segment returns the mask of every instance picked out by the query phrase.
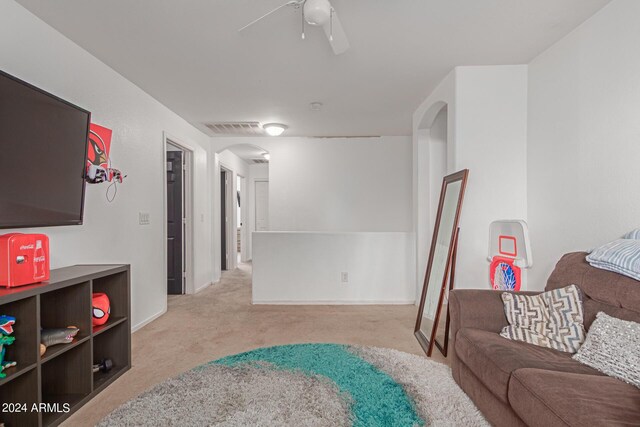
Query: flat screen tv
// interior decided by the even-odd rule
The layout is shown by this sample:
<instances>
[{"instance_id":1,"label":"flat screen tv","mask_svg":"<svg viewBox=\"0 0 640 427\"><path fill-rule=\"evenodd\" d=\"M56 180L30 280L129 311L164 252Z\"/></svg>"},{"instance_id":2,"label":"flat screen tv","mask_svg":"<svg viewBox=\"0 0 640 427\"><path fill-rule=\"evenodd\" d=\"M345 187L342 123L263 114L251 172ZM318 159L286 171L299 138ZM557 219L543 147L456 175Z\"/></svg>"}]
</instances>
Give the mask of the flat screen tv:
<instances>
[{"instance_id":1,"label":"flat screen tv","mask_svg":"<svg viewBox=\"0 0 640 427\"><path fill-rule=\"evenodd\" d=\"M85 167L88 135L90 122L90 112L5 73L0 70L0 228L20 228L46 226L77 225L82 224L85 188Z\"/></svg>"}]
</instances>

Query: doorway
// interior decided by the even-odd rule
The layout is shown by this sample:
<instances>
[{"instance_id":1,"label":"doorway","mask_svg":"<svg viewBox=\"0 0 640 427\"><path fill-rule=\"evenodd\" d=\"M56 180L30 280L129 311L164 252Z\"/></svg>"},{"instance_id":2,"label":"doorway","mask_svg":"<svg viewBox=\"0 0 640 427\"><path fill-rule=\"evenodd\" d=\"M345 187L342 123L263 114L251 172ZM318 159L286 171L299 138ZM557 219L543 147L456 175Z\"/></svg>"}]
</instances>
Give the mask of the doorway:
<instances>
[{"instance_id":1,"label":"doorway","mask_svg":"<svg viewBox=\"0 0 640 427\"><path fill-rule=\"evenodd\" d=\"M255 180L255 231L269 231L269 181L263 180Z\"/></svg>"},{"instance_id":2,"label":"doorway","mask_svg":"<svg viewBox=\"0 0 640 427\"><path fill-rule=\"evenodd\" d=\"M440 196L443 180L453 163L449 155L451 148L449 137L449 126L448 105L442 101L438 101L427 110L422 118L417 131L417 180L414 192L417 202L417 215L415 220L416 236L416 301L420 301L426 270L432 236L437 216ZM445 292L443 305L446 305L448 300L448 287Z\"/></svg>"},{"instance_id":3,"label":"doorway","mask_svg":"<svg viewBox=\"0 0 640 427\"><path fill-rule=\"evenodd\" d=\"M236 224L237 236L236 234L237 242L236 253L237 261L237 265L245 261L246 261L245 234L246 236L245 227L245 213L246 202L245 198L246 192L245 183L245 179L242 175L237 175L236 180Z\"/></svg>"},{"instance_id":4,"label":"doorway","mask_svg":"<svg viewBox=\"0 0 640 427\"><path fill-rule=\"evenodd\" d=\"M212 246L213 260L215 264L213 281L217 282L220 278L220 274L240 267L245 263L251 262L252 256L252 233L256 231L255 186L255 181L269 181L269 171L268 152L262 148L251 144L233 144L214 153L212 161L214 165L212 205L213 218L212 235ZM266 230L268 226L268 210L259 208L260 216L261 230ZM260 206L267 208L268 194L261 192L265 203Z\"/></svg>"},{"instance_id":5,"label":"doorway","mask_svg":"<svg viewBox=\"0 0 640 427\"><path fill-rule=\"evenodd\" d=\"M231 237L228 232L229 225L228 202L228 197L231 192L229 186L230 182L229 178L232 177L232 172L222 167L221 166L220 173L220 214L221 222L220 220L221 227L220 231L221 235L221 245L220 249L221 259L221 270L226 272L230 267L230 261L228 243Z\"/></svg>"},{"instance_id":6,"label":"doorway","mask_svg":"<svg viewBox=\"0 0 640 427\"><path fill-rule=\"evenodd\" d=\"M192 235L192 175L191 170L192 152L190 148L165 135L165 228L166 244L165 249L167 268L167 295L180 295L193 292L192 285L192 259L191 255Z\"/></svg>"}]
</instances>

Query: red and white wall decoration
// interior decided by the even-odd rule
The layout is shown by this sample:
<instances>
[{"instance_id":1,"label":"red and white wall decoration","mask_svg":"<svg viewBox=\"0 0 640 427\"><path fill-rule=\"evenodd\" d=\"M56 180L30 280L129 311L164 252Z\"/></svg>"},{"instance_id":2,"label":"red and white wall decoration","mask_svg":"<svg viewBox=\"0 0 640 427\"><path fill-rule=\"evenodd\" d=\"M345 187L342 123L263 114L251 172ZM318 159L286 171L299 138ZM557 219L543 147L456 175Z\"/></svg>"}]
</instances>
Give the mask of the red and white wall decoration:
<instances>
[{"instance_id":1,"label":"red and white wall decoration","mask_svg":"<svg viewBox=\"0 0 640 427\"><path fill-rule=\"evenodd\" d=\"M125 176L117 169L111 167L110 154L111 146L112 130L96 124L91 123L90 128L88 144L86 168L86 182L93 184L105 182L117 182L122 183Z\"/></svg>"}]
</instances>

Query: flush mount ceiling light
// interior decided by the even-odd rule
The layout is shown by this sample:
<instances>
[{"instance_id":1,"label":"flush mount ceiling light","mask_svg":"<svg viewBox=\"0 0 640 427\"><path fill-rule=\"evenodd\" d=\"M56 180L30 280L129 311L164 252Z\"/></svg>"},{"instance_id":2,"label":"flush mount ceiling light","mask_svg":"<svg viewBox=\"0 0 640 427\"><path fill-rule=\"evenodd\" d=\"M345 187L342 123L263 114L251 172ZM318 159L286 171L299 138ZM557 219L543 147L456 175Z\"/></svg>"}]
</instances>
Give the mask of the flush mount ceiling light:
<instances>
[{"instance_id":1,"label":"flush mount ceiling light","mask_svg":"<svg viewBox=\"0 0 640 427\"><path fill-rule=\"evenodd\" d=\"M266 133L271 136L279 136L288 128L286 125L278 123L269 123L262 126Z\"/></svg>"}]
</instances>

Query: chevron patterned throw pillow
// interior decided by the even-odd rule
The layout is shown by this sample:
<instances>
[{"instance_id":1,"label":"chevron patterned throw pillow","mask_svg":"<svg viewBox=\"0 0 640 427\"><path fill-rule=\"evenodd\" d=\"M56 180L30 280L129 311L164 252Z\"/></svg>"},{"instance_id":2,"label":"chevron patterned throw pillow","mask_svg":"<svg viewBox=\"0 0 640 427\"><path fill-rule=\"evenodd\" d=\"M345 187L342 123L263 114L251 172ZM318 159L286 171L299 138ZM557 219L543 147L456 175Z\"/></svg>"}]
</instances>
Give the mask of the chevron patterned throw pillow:
<instances>
[{"instance_id":1,"label":"chevron patterned throw pillow","mask_svg":"<svg viewBox=\"0 0 640 427\"><path fill-rule=\"evenodd\" d=\"M514 293L502 293L505 313L510 325L503 328L500 335L505 338L529 343L535 345L571 353L575 353L583 343L585 338L584 320L581 293L577 285L571 285L564 288L554 290L531 296Z\"/></svg>"}]
</instances>

